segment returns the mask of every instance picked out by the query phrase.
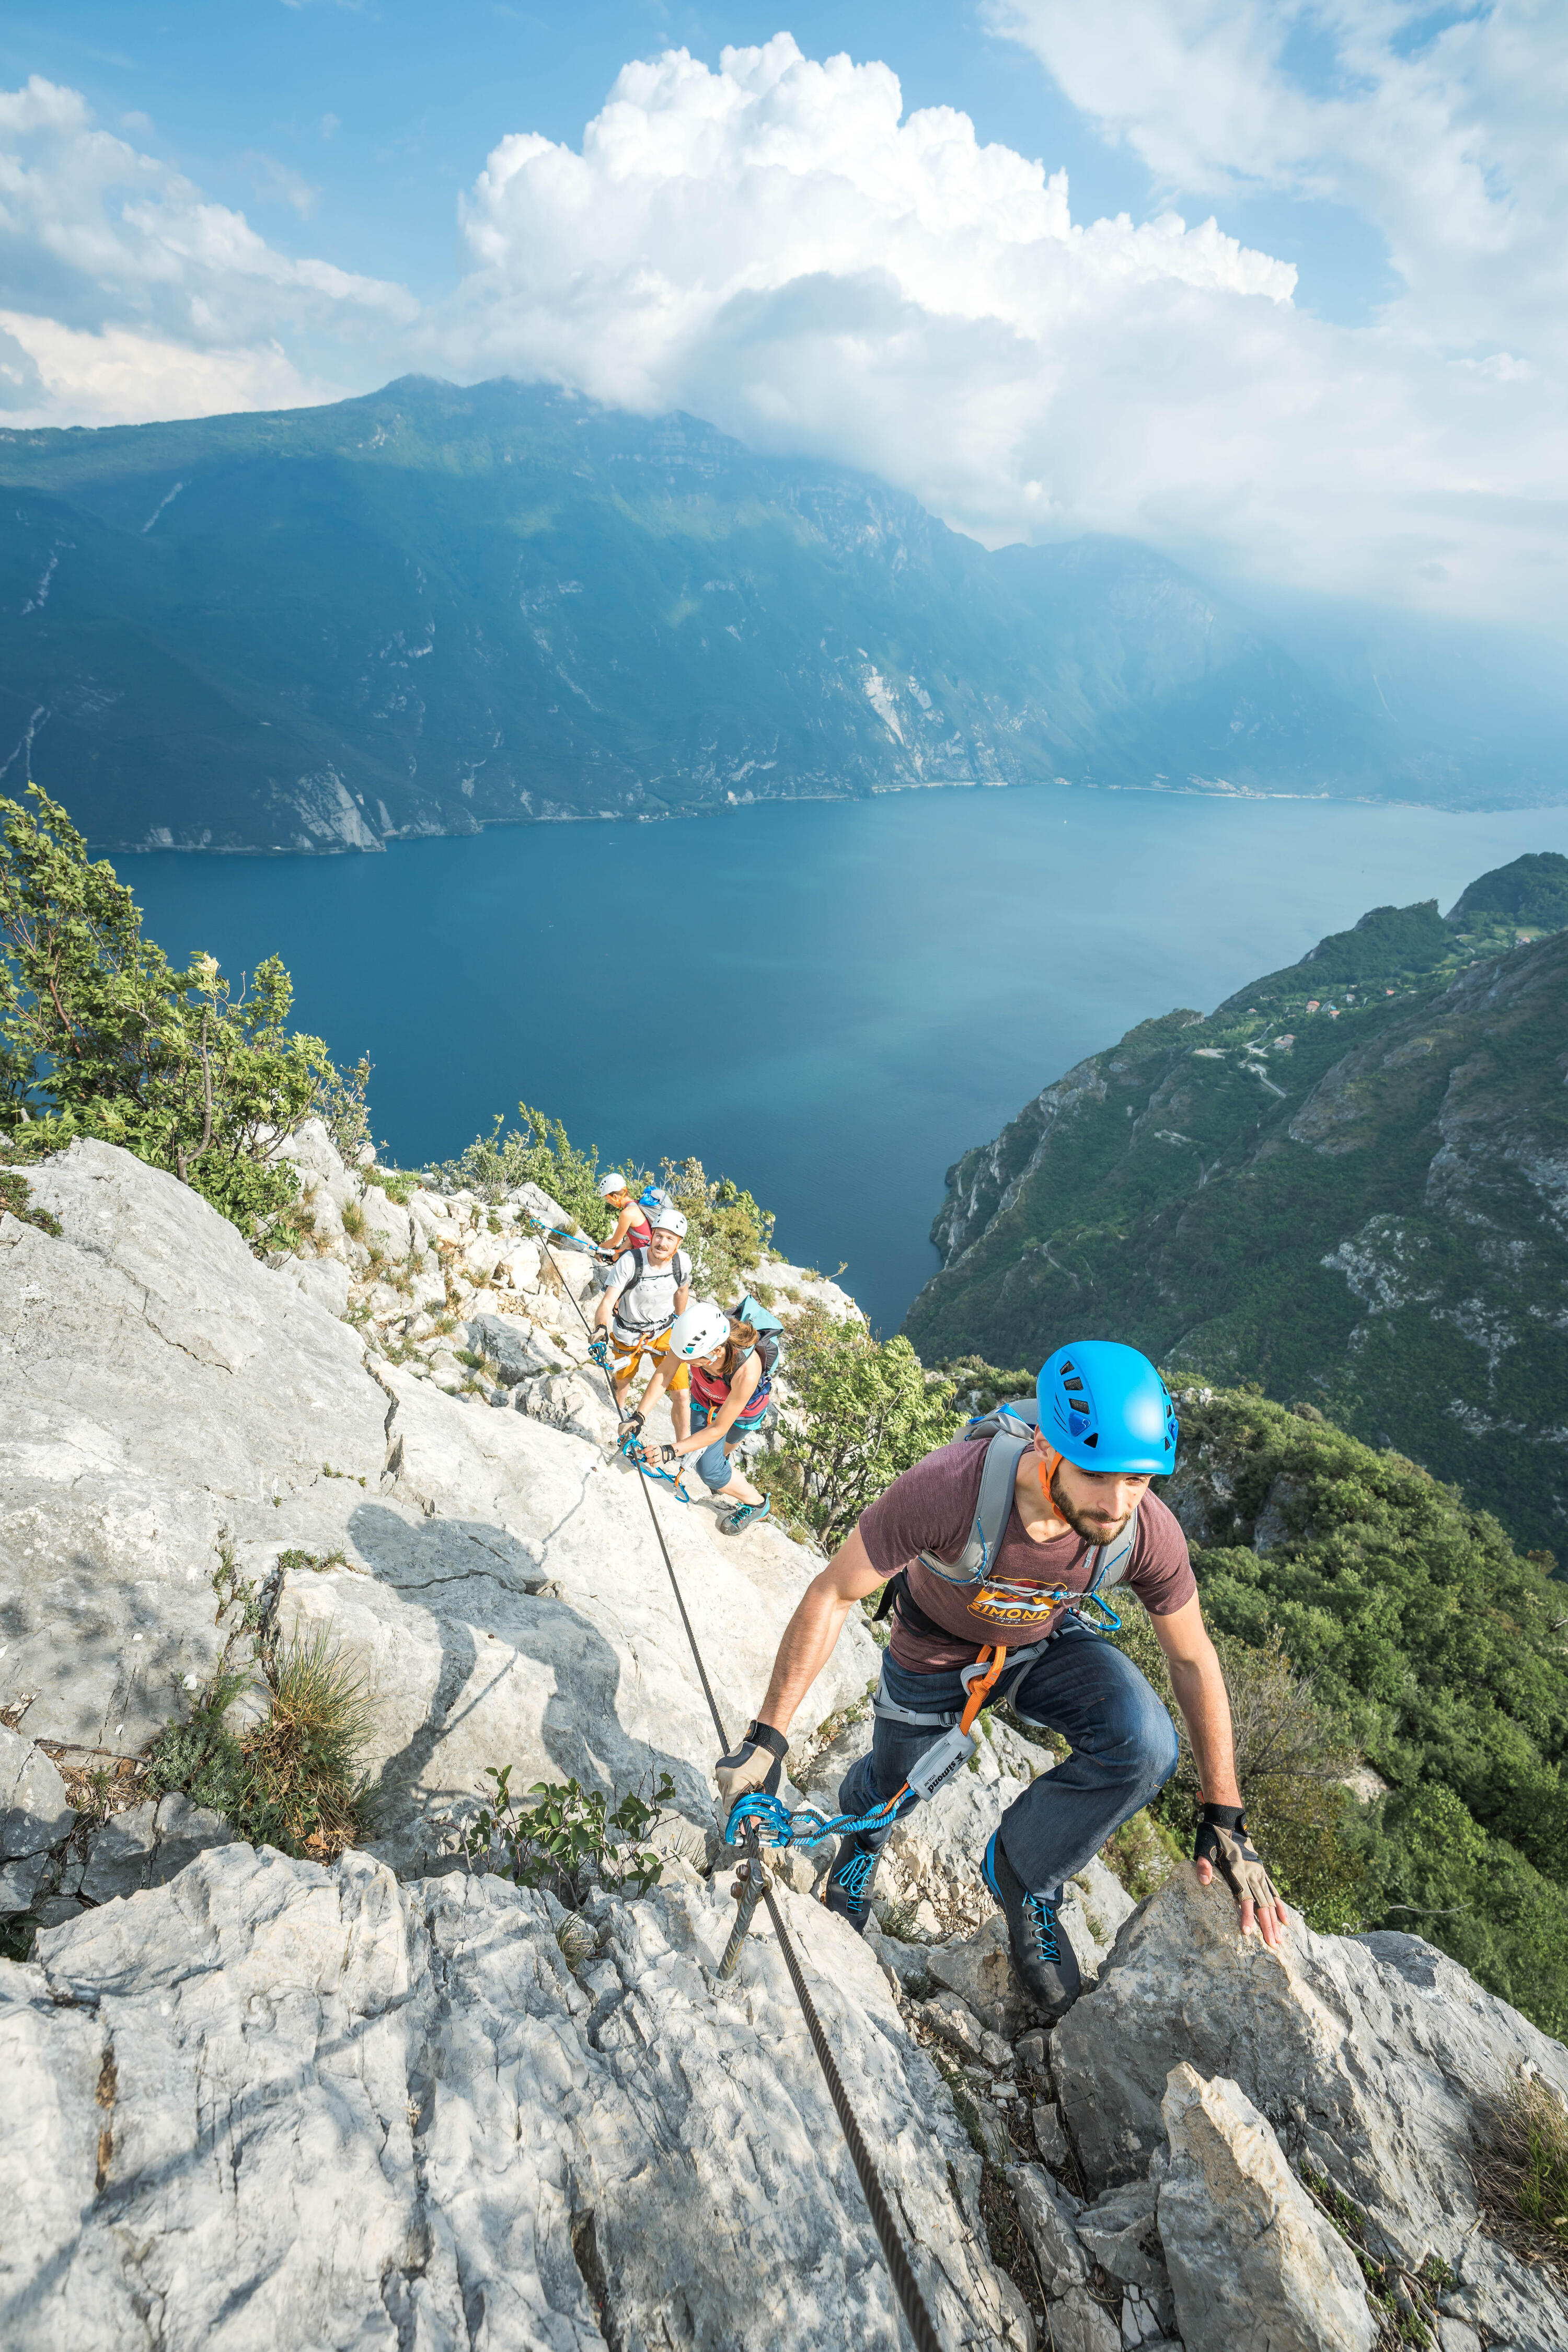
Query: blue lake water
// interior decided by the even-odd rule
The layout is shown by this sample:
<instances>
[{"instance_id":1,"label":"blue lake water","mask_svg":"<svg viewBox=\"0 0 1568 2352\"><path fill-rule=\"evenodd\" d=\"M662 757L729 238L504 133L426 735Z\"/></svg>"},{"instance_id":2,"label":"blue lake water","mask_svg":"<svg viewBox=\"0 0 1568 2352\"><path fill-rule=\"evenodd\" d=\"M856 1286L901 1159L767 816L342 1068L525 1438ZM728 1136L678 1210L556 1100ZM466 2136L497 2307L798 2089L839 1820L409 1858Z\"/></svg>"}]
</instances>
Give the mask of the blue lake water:
<instances>
[{"instance_id":1,"label":"blue lake water","mask_svg":"<svg viewBox=\"0 0 1568 2352\"><path fill-rule=\"evenodd\" d=\"M706 821L525 826L395 845L384 856L222 860L160 853L116 860L146 912L148 932L178 959L204 948L232 973L277 950L294 974L298 1025L321 1033L344 1064L370 1052L374 1132L405 1166L452 1154L521 1097L563 1118L574 1139L648 1164L689 1153L735 1178L777 1213L777 1242L792 1257L843 1275L879 1328L890 1332L938 1262L926 1236L952 1160L994 1132L1043 1085L1143 1018L1182 1003L1204 1010L1377 904L1436 897L1445 909L1475 875L1531 849L1568 850L1568 808L1471 815L1342 803L1094 793L1048 787L1027 791L937 790L861 802L755 807Z\"/></svg>"}]
</instances>

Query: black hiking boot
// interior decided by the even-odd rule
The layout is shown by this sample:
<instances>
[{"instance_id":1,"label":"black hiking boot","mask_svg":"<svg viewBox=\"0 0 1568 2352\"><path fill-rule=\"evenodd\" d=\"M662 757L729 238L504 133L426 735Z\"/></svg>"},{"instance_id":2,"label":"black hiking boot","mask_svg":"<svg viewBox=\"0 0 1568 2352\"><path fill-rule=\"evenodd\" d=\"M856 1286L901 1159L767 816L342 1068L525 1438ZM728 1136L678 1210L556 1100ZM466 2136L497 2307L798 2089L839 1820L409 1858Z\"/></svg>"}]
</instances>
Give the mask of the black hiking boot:
<instances>
[{"instance_id":1,"label":"black hiking boot","mask_svg":"<svg viewBox=\"0 0 1568 2352\"><path fill-rule=\"evenodd\" d=\"M1061 1895L1035 1893L1026 1888L1008 1861L997 1832L992 1835L984 1858L985 1877L1006 1917L1015 1968L1033 2001L1054 2019L1064 2013L1082 1990L1078 1960L1057 1916Z\"/></svg>"},{"instance_id":2,"label":"black hiking boot","mask_svg":"<svg viewBox=\"0 0 1568 2352\"><path fill-rule=\"evenodd\" d=\"M847 1921L862 1936L870 1914L870 1894L879 1854L852 1835L841 1840L828 1874L825 1900L827 1908Z\"/></svg>"}]
</instances>

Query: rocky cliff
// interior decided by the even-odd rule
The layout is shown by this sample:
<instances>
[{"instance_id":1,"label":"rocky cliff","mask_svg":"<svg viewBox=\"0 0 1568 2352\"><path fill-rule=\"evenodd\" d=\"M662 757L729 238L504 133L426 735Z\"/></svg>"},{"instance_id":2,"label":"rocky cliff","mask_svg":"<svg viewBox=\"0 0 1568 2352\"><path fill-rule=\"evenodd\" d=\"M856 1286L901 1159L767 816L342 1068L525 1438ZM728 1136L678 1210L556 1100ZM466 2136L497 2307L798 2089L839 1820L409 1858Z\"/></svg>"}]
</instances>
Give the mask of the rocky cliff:
<instances>
[{"instance_id":1,"label":"rocky cliff","mask_svg":"<svg viewBox=\"0 0 1568 2352\"><path fill-rule=\"evenodd\" d=\"M932 1233L946 1263L911 1307L906 1328L928 1362L976 1350L994 1363L1036 1362L1075 1329L1116 1332L1174 1370L1192 1368L1223 1382L1255 1379L1283 1402L1306 1396L1356 1434L1455 1477L1525 1543L1558 1547L1568 1528L1563 1398L1568 1391L1568 1111L1563 1040L1568 1002L1567 862L1525 858L1473 886L1446 921L1432 904L1376 910L1294 966L1249 984L1206 1018L1186 1010L1148 1021L1048 1085L996 1139L956 1162Z\"/></svg>"},{"instance_id":2,"label":"rocky cliff","mask_svg":"<svg viewBox=\"0 0 1568 2352\"><path fill-rule=\"evenodd\" d=\"M528 1199L392 1198L307 1129L295 1144L322 1252L264 1265L197 1197L111 1148L80 1143L33 1172L34 1202L60 1230L0 1217L0 1900L24 1925L0 1973L7 2122L0 2139L0 2336L8 2347L833 2347L903 2341L887 2275L775 1943L759 1924L731 1983L713 1972L732 1916L707 1780L713 1741L631 1471L607 1450L565 1300L522 1227ZM1295 1938L1280 1956L1238 1938L1229 1898L1178 1871L1141 1907L1097 1862L1065 1915L1092 1989L1052 2035L1030 2021L977 1872L989 1828L1049 1753L1000 1723L960 1780L899 1832L881 1917L863 1944L810 1897L821 1861L785 1864L781 1901L944 2345L1116 2352L1121 2346L1568 2347L1568 2303L1482 2157L1521 2095L1568 2096L1564 2052L1415 1937ZM179 1798L138 1799L146 1747L214 1671L214 1558L256 1586L279 1627L321 1627L370 1685L376 1835L330 1864L238 1841L231 1824ZM575 1908L477 1866L460 1850L489 1763L616 1791L666 1769L676 1786L659 1882L643 1895L602 1885ZM725 1543L706 1511L658 1507L722 1708L742 1718L813 1559L764 1526ZM856 1743L876 1652L853 1625L809 1709L792 1769L826 1796Z\"/></svg>"}]
</instances>

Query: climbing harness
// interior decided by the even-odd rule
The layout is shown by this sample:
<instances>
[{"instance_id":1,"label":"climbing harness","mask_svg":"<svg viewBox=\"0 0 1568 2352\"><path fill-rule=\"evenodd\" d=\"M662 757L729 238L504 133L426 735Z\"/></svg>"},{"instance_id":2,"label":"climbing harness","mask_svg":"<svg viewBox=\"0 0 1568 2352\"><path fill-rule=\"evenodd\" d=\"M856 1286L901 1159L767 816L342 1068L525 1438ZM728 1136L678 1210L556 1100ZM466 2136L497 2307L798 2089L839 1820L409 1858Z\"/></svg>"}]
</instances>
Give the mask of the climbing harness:
<instances>
[{"instance_id":1,"label":"climbing harness","mask_svg":"<svg viewBox=\"0 0 1568 2352\"><path fill-rule=\"evenodd\" d=\"M976 1751L972 1725L1003 1674L1009 1652L1002 1646L982 1649L974 1663L960 1672L967 1697L958 1726L949 1727L914 1764L900 1791L863 1814L826 1816L809 1805L791 1811L777 1797L756 1791L736 1800L726 1828L726 1843L739 1843L737 1833L754 1830L764 1843L773 1848L810 1847L843 1836L873 1832L891 1825L905 1797L926 1801L946 1784ZM1093 1601L1110 1623L1095 1625L1094 1631L1120 1631L1121 1621L1096 1594L1053 1591L1040 1594L1041 1601L1078 1611ZM912 1716L880 1700L876 1710L920 1725L940 1726L941 1718ZM1014 1653L1015 1669L1028 1662L1044 1643Z\"/></svg>"},{"instance_id":2,"label":"climbing harness","mask_svg":"<svg viewBox=\"0 0 1568 2352\"><path fill-rule=\"evenodd\" d=\"M819 2018L771 1881L763 1865L757 1831L748 1824L745 1833L746 1854L738 1873L742 1883L737 1920L717 1973L724 1979L732 1974L758 1902L764 1902L832 2101L843 2132L902 2312L918 2352L944 2352ZM652 1465L629 1454L636 1463L652 1525L722 1755L730 1752L731 1743L710 1684L658 1518L648 1483ZM1001 1650L996 1669L965 1711L964 1724L972 1720L1006 1654ZM585 1330L592 1330L574 1297L572 1303ZM614 1384L607 1368L602 1368L614 1406Z\"/></svg>"}]
</instances>

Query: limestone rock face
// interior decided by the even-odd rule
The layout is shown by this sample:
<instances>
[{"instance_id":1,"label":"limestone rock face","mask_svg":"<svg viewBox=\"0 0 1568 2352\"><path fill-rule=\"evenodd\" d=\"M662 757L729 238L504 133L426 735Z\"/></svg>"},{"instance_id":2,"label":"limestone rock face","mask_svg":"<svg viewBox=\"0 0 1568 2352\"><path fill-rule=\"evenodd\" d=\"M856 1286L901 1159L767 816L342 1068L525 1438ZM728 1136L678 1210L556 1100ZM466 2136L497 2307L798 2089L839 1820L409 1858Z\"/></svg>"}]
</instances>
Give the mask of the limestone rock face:
<instances>
[{"instance_id":1,"label":"limestone rock face","mask_svg":"<svg viewBox=\"0 0 1568 2352\"><path fill-rule=\"evenodd\" d=\"M35 1198L61 1221L58 1240L27 1224L15 1231L0 1268L0 1580L11 1628L0 1670L0 1700L36 1692L26 1723L30 1736L134 1752L181 1706L186 1673L205 1675L216 1650L208 1576L223 1533L284 1549L330 1462L350 1480L378 1481L385 1461L385 1401L359 1370L363 1351L354 1334L252 1258L237 1231L192 1192L110 1145L79 1141L30 1174Z\"/></svg>"},{"instance_id":2,"label":"limestone rock face","mask_svg":"<svg viewBox=\"0 0 1568 2352\"><path fill-rule=\"evenodd\" d=\"M1158 2210L1178 2328L1187 2352L1370 2352L1378 2333L1354 2258L1292 2173L1267 2121L1233 2082L1205 2079L1184 2062L1172 2070L1163 2106L1171 2148L1171 2167L1160 2185Z\"/></svg>"},{"instance_id":3,"label":"limestone rock face","mask_svg":"<svg viewBox=\"0 0 1568 2352\"><path fill-rule=\"evenodd\" d=\"M540 2347L786 2345L795 2352L900 2343L892 2288L775 1943L755 1935L731 1985L710 1975L733 1914L721 1891L683 1885L630 1906L595 1897L569 1967L556 1932L565 1917L545 1896L460 1874L405 1886L363 1855L329 1871L235 1845L194 1863L176 1882L43 1935L36 1965L0 1969L0 2042L14 2127L0 2139L0 2202L7 2215L0 2305L7 2352L117 2352L154 2336L170 2352L268 2352L305 2344L530 2352ZM978 2347L1024 2341L983 2246L952 2197L947 2167L969 2158L933 2072L901 2030L874 1959L821 1907L785 1896L789 1921L943 2341Z\"/></svg>"},{"instance_id":4,"label":"limestone rock face","mask_svg":"<svg viewBox=\"0 0 1568 2352\"><path fill-rule=\"evenodd\" d=\"M9 1219L0 1250L0 1706L30 1696L26 1733L135 1755L207 1678L222 1640L210 1579L226 1545L239 1572L274 1593L281 1629L325 1623L363 1671L374 1698L373 1772L383 1856L405 1872L453 1853L489 1764L513 1763L515 1786L569 1777L617 1792L671 1772L680 1810L702 1827L711 1821L716 1740L634 1471L577 1433L437 1389L420 1368L377 1354L299 1286L300 1260L269 1269L196 1194L112 1147L79 1142L30 1173L36 1198L61 1221L59 1238ZM655 1502L727 1725L740 1727L757 1705L784 1623L818 1561L767 1522L731 1540L718 1535L710 1509ZM799 1721L800 1733L861 1695L877 1668L875 1645L854 1622ZM19 1879L5 1907L23 1910L31 1895ZM323 1135L302 1144L331 1170Z\"/></svg>"},{"instance_id":5,"label":"limestone rock face","mask_svg":"<svg viewBox=\"0 0 1568 2352\"><path fill-rule=\"evenodd\" d=\"M1568 2053L1419 1938L1381 1934L1359 1939L1315 1937L1293 1915L1291 1940L1279 1952L1237 1933L1234 1903L1219 1884L1204 1890L1186 1869L1172 1877L1124 1927L1098 1986L1073 2007L1052 2037L1053 2069L1063 2112L1091 2183L1108 2184L1141 2174L1165 2137L1163 2104L1169 2070L1185 2059L1204 2076L1227 2076L1277 2128L1293 2162L1304 2157L1364 2210L1384 2250L1414 2272L1434 2252L1456 2268L1480 2216L1468 2158L1488 2113L1527 2062L1568 2097Z\"/></svg>"},{"instance_id":6,"label":"limestone rock face","mask_svg":"<svg viewBox=\"0 0 1568 2352\"><path fill-rule=\"evenodd\" d=\"M62 1779L50 1759L29 1740L0 1726L0 1915L26 1910L45 1882L53 1848L68 1837L76 1821Z\"/></svg>"}]
</instances>

